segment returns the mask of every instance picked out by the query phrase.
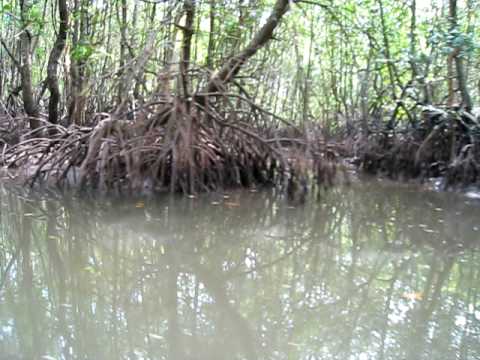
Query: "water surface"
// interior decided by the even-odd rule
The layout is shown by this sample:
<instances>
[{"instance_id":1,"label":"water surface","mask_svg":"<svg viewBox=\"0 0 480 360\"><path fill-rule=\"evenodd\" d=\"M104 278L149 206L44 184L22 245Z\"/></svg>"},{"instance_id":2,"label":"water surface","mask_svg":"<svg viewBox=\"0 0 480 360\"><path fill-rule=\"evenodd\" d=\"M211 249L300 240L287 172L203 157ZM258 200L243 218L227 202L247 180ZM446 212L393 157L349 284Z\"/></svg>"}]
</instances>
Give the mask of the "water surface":
<instances>
[{"instance_id":1,"label":"water surface","mask_svg":"<svg viewBox=\"0 0 480 360\"><path fill-rule=\"evenodd\" d=\"M320 199L295 208L268 192L231 192L227 199L220 194L192 199L167 197L156 199L115 200L104 198L88 199L54 194L34 195L6 189L1 189L0 239L0 359L360 359L480 359L480 256L480 201L457 194L428 192L409 186L369 181L331 191Z\"/></svg>"}]
</instances>

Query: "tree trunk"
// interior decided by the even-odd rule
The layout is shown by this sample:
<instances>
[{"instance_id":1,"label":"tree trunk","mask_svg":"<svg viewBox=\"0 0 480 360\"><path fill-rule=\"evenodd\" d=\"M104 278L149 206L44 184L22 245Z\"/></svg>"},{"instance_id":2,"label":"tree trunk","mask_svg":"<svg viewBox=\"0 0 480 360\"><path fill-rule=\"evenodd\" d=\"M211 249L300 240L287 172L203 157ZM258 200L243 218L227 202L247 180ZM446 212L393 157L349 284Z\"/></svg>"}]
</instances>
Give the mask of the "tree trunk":
<instances>
[{"instance_id":1,"label":"tree trunk","mask_svg":"<svg viewBox=\"0 0 480 360\"><path fill-rule=\"evenodd\" d=\"M209 36L208 41L207 54L206 65L208 69L212 69L213 59L213 55L215 47L214 39L215 23L215 0L210 0L209 19Z\"/></svg>"},{"instance_id":2,"label":"tree trunk","mask_svg":"<svg viewBox=\"0 0 480 360\"><path fill-rule=\"evenodd\" d=\"M468 90L466 77L464 69L462 57L457 54L455 57L455 62L457 75L457 79L459 88L462 98L462 104L469 113L472 110L473 104Z\"/></svg>"},{"instance_id":3,"label":"tree trunk","mask_svg":"<svg viewBox=\"0 0 480 360\"><path fill-rule=\"evenodd\" d=\"M418 71L416 62L415 58L416 54L416 44L417 40L416 33L416 0L411 0L410 9L411 14L410 31L409 37L410 39L410 47L409 51L410 63L412 75L412 80L415 81L418 75Z\"/></svg>"},{"instance_id":4,"label":"tree trunk","mask_svg":"<svg viewBox=\"0 0 480 360\"><path fill-rule=\"evenodd\" d=\"M189 93L188 86L188 71L190 62L191 52L191 46L193 34L194 33L193 29L195 13L195 6L193 0L185 0L184 5L184 10L186 18L185 23L183 30L182 53L182 59L180 65L180 72L182 87L183 95L187 97Z\"/></svg>"},{"instance_id":5,"label":"tree trunk","mask_svg":"<svg viewBox=\"0 0 480 360\"><path fill-rule=\"evenodd\" d=\"M49 112L48 117L49 122L55 124L58 122L58 105L60 101L60 93L58 81L58 73L57 75L58 62L64 49L66 44L68 25L68 9L66 0L58 0L58 7L60 20L58 33L52 50L49 57L47 69L47 85L50 92L50 96L48 108Z\"/></svg>"},{"instance_id":6,"label":"tree trunk","mask_svg":"<svg viewBox=\"0 0 480 360\"><path fill-rule=\"evenodd\" d=\"M448 58L448 66L449 96L448 104L449 106L453 105L454 94L454 79L456 79L461 96L462 104L468 112L472 110L472 101L468 91L465 73L463 63L461 56L461 45L455 45ZM451 37L455 34L458 27L457 20L457 0L449 0L449 9L450 31ZM455 61L455 70L456 74L454 74L453 61Z\"/></svg>"},{"instance_id":7,"label":"tree trunk","mask_svg":"<svg viewBox=\"0 0 480 360\"><path fill-rule=\"evenodd\" d=\"M281 19L288 9L290 1L288 0L277 0L272 11L265 24L258 32L251 41L246 48L245 48L236 55L232 56L210 79L206 88L204 91L208 93L214 93L223 89L227 83L233 79L247 60L257 53L257 51L261 48L272 38L273 32L278 25Z\"/></svg>"},{"instance_id":8,"label":"tree trunk","mask_svg":"<svg viewBox=\"0 0 480 360\"><path fill-rule=\"evenodd\" d=\"M84 125L85 121L85 110L87 103L87 90L85 87L86 65L86 60L81 56L72 56L72 61L70 70L71 82L71 98L69 106L69 122L79 125ZM75 17L74 29L72 35L72 51L73 53L78 46L83 46L87 41L87 13L82 0L74 0L74 12L78 12L82 15Z\"/></svg>"},{"instance_id":9,"label":"tree trunk","mask_svg":"<svg viewBox=\"0 0 480 360\"><path fill-rule=\"evenodd\" d=\"M367 59L367 65L365 69L363 74L360 75L360 95L359 93L360 99L361 121L361 128L363 135L367 136L369 132L369 127L368 123L369 113L368 103L369 101L368 97L369 93L368 91L370 82L371 68L372 61L373 55L373 50L371 47Z\"/></svg>"},{"instance_id":10,"label":"tree trunk","mask_svg":"<svg viewBox=\"0 0 480 360\"><path fill-rule=\"evenodd\" d=\"M38 107L34 98L34 95L31 76L31 53L32 41L30 32L28 30L28 13L31 5L27 3L27 0L20 0L21 18L23 29L20 35L21 53L21 65L20 70L22 94L25 111L29 118L30 129L35 129L39 127L40 123L38 118L39 114Z\"/></svg>"},{"instance_id":11,"label":"tree trunk","mask_svg":"<svg viewBox=\"0 0 480 360\"><path fill-rule=\"evenodd\" d=\"M382 0L378 0L379 9L380 9L381 30L384 48L384 53L386 58L387 66L389 77L391 83L391 87L392 97L395 102L398 99L396 89L396 79L399 77L394 73L396 73L390 51L390 42L388 37L387 28L385 20L385 15L384 8Z\"/></svg>"},{"instance_id":12,"label":"tree trunk","mask_svg":"<svg viewBox=\"0 0 480 360\"><path fill-rule=\"evenodd\" d=\"M121 10L120 8L121 13L119 17L117 8L117 18L120 17L119 22L121 38L120 45L120 49L119 70L118 74L119 79L118 90L117 106L121 107L119 112L123 112L128 90L125 86L124 81L124 75L126 71L127 57L127 0L121 0Z\"/></svg>"}]
</instances>

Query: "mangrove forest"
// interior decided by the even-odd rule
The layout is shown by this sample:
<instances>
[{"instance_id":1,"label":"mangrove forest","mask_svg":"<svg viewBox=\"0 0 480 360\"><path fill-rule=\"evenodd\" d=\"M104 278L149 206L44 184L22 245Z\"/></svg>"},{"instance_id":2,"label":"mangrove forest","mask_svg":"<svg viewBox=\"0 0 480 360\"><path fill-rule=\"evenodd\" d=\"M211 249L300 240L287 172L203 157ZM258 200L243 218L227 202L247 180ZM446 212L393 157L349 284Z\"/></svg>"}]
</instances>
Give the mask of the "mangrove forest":
<instances>
[{"instance_id":1,"label":"mangrove forest","mask_svg":"<svg viewBox=\"0 0 480 360\"><path fill-rule=\"evenodd\" d=\"M351 165L367 172L398 179L438 179L443 188L473 185L479 181L479 112L475 106L480 100L478 24L480 3L473 1L304 0L252 1L72 0L2 0L0 4L0 120L1 160L8 177L25 184L136 192L166 191L192 194L224 188L275 185L294 197L302 196L308 188L328 188Z\"/></svg>"},{"instance_id":2,"label":"mangrove forest","mask_svg":"<svg viewBox=\"0 0 480 360\"><path fill-rule=\"evenodd\" d=\"M0 0L0 360L480 360L480 9L478 0Z\"/></svg>"}]
</instances>

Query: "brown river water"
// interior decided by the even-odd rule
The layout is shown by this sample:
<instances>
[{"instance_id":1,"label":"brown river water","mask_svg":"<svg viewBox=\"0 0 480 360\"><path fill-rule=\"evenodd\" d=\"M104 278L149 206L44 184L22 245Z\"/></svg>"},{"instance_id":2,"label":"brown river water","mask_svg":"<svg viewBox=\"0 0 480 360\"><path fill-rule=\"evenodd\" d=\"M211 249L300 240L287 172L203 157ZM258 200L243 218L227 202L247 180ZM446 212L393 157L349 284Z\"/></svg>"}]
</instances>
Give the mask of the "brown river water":
<instances>
[{"instance_id":1,"label":"brown river water","mask_svg":"<svg viewBox=\"0 0 480 360\"><path fill-rule=\"evenodd\" d=\"M32 194L0 187L0 359L169 359L173 360L228 359L360 359L480 359L480 200L464 194L433 192L406 185L370 180L331 190L318 201L310 200L304 206L290 207L285 200L268 191L204 195L193 199L173 197L120 200L103 197L89 198L55 194Z\"/></svg>"}]
</instances>

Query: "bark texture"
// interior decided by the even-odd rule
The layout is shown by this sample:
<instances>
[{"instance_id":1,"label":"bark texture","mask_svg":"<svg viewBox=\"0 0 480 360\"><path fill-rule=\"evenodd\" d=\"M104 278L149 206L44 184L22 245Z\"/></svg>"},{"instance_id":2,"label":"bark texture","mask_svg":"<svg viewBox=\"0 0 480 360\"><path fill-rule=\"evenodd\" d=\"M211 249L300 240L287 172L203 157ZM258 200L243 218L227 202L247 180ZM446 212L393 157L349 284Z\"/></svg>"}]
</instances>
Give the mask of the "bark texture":
<instances>
[{"instance_id":1,"label":"bark texture","mask_svg":"<svg viewBox=\"0 0 480 360\"><path fill-rule=\"evenodd\" d=\"M240 70L246 61L250 58L272 38L273 32L280 22L281 19L288 10L290 1L288 0L277 0L275 4L272 12L263 26L254 37L247 47L229 59L211 78L205 90L207 93L211 93L219 91L223 89L224 85L231 81Z\"/></svg>"},{"instance_id":2,"label":"bark texture","mask_svg":"<svg viewBox=\"0 0 480 360\"><path fill-rule=\"evenodd\" d=\"M68 9L66 0L58 0L58 8L60 21L57 36L49 57L47 69L47 85L50 92L50 96L48 108L48 118L49 122L55 124L58 122L59 116L58 106L60 101L60 94L58 76L57 70L59 61L66 44L68 25Z\"/></svg>"}]
</instances>

